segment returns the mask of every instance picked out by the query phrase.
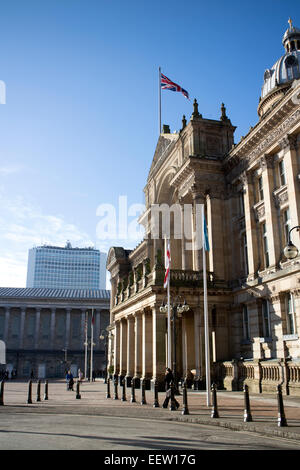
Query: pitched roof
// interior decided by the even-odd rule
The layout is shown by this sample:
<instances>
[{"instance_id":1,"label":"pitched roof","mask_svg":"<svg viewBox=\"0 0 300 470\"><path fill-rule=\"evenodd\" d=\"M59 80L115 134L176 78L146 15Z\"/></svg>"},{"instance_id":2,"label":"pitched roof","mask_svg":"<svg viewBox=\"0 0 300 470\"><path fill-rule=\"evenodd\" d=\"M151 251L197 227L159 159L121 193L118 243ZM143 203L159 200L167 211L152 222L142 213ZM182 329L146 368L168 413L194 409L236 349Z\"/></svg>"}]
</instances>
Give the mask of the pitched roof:
<instances>
[{"instance_id":1,"label":"pitched roof","mask_svg":"<svg viewBox=\"0 0 300 470\"><path fill-rule=\"evenodd\" d=\"M89 299L91 300L96 299L105 300L110 298L110 291L102 289L66 289L44 288L10 288L0 287L0 298L13 298L17 297L20 298L61 299L72 299L76 300L83 299Z\"/></svg>"}]
</instances>

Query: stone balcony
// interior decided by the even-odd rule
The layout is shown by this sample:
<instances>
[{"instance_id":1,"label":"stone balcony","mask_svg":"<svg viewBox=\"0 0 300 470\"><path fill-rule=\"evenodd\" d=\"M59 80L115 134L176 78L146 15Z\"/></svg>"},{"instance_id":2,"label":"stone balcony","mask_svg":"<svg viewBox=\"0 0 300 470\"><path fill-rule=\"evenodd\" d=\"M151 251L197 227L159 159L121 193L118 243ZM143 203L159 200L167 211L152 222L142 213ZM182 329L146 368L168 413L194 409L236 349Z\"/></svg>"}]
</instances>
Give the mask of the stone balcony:
<instances>
[{"instance_id":1,"label":"stone balcony","mask_svg":"<svg viewBox=\"0 0 300 470\"><path fill-rule=\"evenodd\" d=\"M118 286L118 292L115 298L115 305L118 305L139 293L145 289L151 286L163 287L163 285L165 270L162 265L156 264L152 271L145 269L143 272L139 271L137 276L135 276L131 273L120 282ZM203 271L183 270L171 270L170 275L170 286L172 287L203 288ZM213 272L207 272L207 285L208 289L212 288L217 289L228 289L229 287L227 281L216 279Z\"/></svg>"}]
</instances>

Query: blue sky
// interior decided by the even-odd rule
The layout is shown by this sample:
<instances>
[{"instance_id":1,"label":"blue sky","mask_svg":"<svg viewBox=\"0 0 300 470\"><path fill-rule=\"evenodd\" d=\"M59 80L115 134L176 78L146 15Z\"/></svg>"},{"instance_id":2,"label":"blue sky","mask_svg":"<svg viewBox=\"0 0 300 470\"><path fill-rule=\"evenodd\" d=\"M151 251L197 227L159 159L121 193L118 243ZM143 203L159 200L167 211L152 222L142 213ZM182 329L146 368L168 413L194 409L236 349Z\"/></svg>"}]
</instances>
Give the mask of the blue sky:
<instances>
[{"instance_id":1,"label":"blue sky","mask_svg":"<svg viewBox=\"0 0 300 470\"><path fill-rule=\"evenodd\" d=\"M139 0L11 0L1 4L0 45L0 79L6 83L6 104L0 104L0 285L25 287L28 249L43 242L63 246L68 238L74 246L95 246L105 251L113 244L133 248L139 240L99 240L96 230L99 218L96 214L97 207L103 203L113 204L117 209L119 196L127 195L129 205L144 202L143 191L158 137L158 69L189 92L190 102L179 93L162 90L162 122L170 125L171 131L180 130L182 115L191 116L193 98L197 99L203 117L214 119L220 118L220 106L224 101L229 118L236 127L235 142L257 122L257 106L264 73L284 52L281 41L290 16L300 28L300 4L295 0L267 0L244 2L232 0L211 2L196 0L166 2Z\"/></svg>"}]
</instances>

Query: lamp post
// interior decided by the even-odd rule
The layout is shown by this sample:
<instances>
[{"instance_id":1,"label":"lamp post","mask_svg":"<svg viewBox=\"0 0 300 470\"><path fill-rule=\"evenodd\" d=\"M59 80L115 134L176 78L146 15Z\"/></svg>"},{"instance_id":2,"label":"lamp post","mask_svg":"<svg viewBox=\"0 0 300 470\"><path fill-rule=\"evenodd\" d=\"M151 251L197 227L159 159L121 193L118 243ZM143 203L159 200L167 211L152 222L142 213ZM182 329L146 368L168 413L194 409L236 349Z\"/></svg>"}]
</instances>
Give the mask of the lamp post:
<instances>
[{"instance_id":1,"label":"lamp post","mask_svg":"<svg viewBox=\"0 0 300 470\"><path fill-rule=\"evenodd\" d=\"M298 256L298 248L292 243L291 238L291 234L292 230L297 229L298 232L300 228L300 226L295 226L291 229L289 230L288 239L288 243L286 247L284 249L284 254L287 259L293 259Z\"/></svg>"},{"instance_id":2,"label":"lamp post","mask_svg":"<svg viewBox=\"0 0 300 470\"><path fill-rule=\"evenodd\" d=\"M173 365L174 385L176 393L178 393L177 372L177 366L176 343L176 319L182 317L182 313L188 311L190 307L184 299L183 305L179 300L179 295L174 300L170 299L170 308L172 308L172 337L173 359ZM160 308L160 312L164 313L168 313L168 304L165 304L163 300L161 307Z\"/></svg>"},{"instance_id":3,"label":"lamp post","mask_svg":"<svg viewBox=\"0 0 300 470\"><path fill-rule=\"evenodd\" d=\"M104 332L104 331L100 334L99 338L101 341L105 340L104 347L105 345L105 378L104 382L106 385L107 381L107 368L108 350L108 332Z\"/></svg>"}]
</instances>

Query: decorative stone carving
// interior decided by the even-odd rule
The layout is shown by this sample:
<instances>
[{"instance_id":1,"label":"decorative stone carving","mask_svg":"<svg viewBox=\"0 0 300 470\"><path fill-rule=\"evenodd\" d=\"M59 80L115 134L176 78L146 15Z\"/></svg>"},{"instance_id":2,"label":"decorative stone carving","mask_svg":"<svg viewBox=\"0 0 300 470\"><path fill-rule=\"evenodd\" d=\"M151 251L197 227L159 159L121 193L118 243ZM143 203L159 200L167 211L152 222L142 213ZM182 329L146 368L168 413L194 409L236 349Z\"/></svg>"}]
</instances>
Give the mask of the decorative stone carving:
<instances>
[{"instance_id":1,"label":"decorative stone carving","mask_svg":"<svg viewBox=\"0 0 300 470\"><path fill-rule=\"evenodd\" d=\"M283 150L289 150L287 149L295 150L297 147L297 136L287 134L287 135L282 138L279 142L280 148Z\"/></svg>"},{"instance_id":2,"label":"decorative stone carving","mask_svg":"<svg viewBox=\"0 0 300 470\"><path fill-rule=\"evenodd\" d=\"M273 196L276 209L277 208L279 208L288 201L288 192L286 187L283 188L285 189L280 188L280 191L276 190L273 192Z\"/></svg>"},{"instance_id":3,"label":"decorative stone carving","mask_svg":"<svg viewBox=\"0 0 300 470\"><path fill-rule=\"evenodd\" d=\"M260 202L254 206L253 209L254 209L255 217L256 221L258 221L264 217L265 215L265 206L263 202Z\"/></svg>"},{"instance_id":4,"label":"decorative stone carving","mask_svg":"<svg viewBox=\"0 0 300 470\"><path fill-rule=\"evenodd\" d=\"M287 130L291 128L300 118L300 108L295 113L290 116L279 125L274 128L273 130L268 133L267 137L262 140L258 146L256 146L254 150L247 155L243 155L235 153L229 156L225 163L226 169L230 170L230 166L227 167L231 159L237 160L240 162L231 170L231 178L233 179L246 168L250 163L256 159L258 155L262 154L269 146L280 139L284 140ZM291 145L291 143L287 138L282 144L283 145ZM242 147L241 150L242 153Z\"/></svg>"},{"instance_id":5,"label":"decorative stone carving","mask_svg":"<svg viewBox=\"0 0 300 470\"><path fill-rule=\"evenodd\" d=\"M262 171L263 171L268 168L273 168L274 166L274 156L272 155L264 154L260 159L260 166Z\"/></svg>"}]
</instances>

